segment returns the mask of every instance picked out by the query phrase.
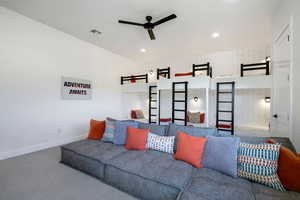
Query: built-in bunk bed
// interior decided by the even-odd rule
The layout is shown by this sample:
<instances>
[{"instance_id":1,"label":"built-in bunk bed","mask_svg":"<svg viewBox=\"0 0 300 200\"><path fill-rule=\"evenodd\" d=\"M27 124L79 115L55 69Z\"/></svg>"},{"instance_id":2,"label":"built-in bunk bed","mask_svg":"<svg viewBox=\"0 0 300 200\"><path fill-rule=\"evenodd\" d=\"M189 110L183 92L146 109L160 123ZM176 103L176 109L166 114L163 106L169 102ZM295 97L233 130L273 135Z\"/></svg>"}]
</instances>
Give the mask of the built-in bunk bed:
<instances>
[{"instance_id":1,"label":"built-in bunk bed","mask_svg":"<svg viewBox=\"0 0 300 200\"><path fill-rule=\"evenodd\" d=\"M157 88L159 92L159 103L158 116L160 124L171 123L181 124L193 126L202 126L207 127L209 124L209 115L210 89L211 85L212 69L209 62L204 64L196 65L194 64L192 68L192 72L175 74L175 77L168 79L163 78L159 80L157 84Z\"/></svg>"},{"instance_id":2,"label":"built-in bunk bed","mask_svg":"<svg viewBox=\"0 0 300 200\"><path fill-rule=\"evenodd\" d=\"M211 110L215 110L215 115L211 115L216 119L215 124L211 124L211 126L216 126L221 131L228 132L229 134L246 135L268 136L270 133L270 102L272 83L272 77L270 74L270 62L268 61L262 63L246 64L241 64L240 73L240 77L221 77L213 79L212 90L212 98L216 99L215 103L212 104ZM255 73L248 73L253 72Z\"/></svg>"},{"instance_id":3,"label":"built-in bunk bed","mask_svg":"<svg viewBox=\"0 0 300 200\"><path fill-rule=\"evenodd\" d=\"M123 118L127 119L131 119L147 123L157 123L158 113L158 101L159 95L157 91L157 81L154 80L150 82L148 73L143 75L121 76L122 94L122 100L125 106L123 108L122 112ZM170 78L170 67L162 69L157 69L157 80L161 77Z\"/></svg>"}]
</instances>

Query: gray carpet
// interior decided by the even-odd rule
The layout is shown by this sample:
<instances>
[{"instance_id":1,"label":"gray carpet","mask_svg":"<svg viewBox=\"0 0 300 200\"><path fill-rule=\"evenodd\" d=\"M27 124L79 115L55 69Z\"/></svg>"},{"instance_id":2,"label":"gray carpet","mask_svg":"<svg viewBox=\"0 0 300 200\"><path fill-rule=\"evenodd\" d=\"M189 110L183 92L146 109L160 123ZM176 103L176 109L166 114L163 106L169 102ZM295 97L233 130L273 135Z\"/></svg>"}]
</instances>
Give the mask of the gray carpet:
<instances>
[{"instance_id":1,"label":"gray carpet","mask_svg":"<svg viewBox=\"0 0 300 200\"><path fill-rule=\"evenodd\" d=\"M60 159L60 148L52 148L45 150L10 159L0 161L0 200L95 200L99 199L108 200L134 200L136 199L112 187L107 185L92 177L59 163Z\"/></svg>"}]
</instances>

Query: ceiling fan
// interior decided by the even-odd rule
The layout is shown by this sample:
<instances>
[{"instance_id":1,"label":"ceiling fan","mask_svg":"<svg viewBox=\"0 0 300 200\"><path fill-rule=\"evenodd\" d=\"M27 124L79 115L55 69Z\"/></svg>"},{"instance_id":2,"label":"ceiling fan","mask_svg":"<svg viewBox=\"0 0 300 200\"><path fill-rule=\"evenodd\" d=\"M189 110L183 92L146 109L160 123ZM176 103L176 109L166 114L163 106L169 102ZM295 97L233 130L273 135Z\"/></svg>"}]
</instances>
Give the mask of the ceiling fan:
<instances>
[{"instance_id":1,"label":"ceiling fan","mask_svg":"<svg viewBox=\"0 0 300 200\"><path fill-rule=\"evenodd\" d=\"M152 18L151 16L146 16L146 20L147 22L143 24L141 23L131 22L129 21L119 20L119 23L127 24L132 25L141 26L145 28L147 30L151 40L155 40L155 36L153 30L155 27L161 24L176 18L177 17L175 14L171 14L173 15L170 15L151 24Z\"/></svg>"}]
</instances>

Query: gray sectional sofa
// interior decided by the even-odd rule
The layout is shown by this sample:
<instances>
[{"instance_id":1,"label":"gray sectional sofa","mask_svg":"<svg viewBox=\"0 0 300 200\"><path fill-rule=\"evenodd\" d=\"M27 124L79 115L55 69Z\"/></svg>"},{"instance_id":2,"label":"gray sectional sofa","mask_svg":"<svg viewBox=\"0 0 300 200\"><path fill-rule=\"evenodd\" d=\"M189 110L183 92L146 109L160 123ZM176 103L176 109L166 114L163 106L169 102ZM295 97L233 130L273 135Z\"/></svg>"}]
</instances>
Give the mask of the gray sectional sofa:
<instances>
[{"instance_id":1,"label":"gray sectional sofa","mask_svg":"<svg viewBox=\"0 0 300 200\"><path fill-rule=\"evenodd\" d=\"M266 200L270 199L281 200L300 200L300 193L292 192L280 192L262 185L256 184L240 178L233 178L211 169L205 168L198 169L185 162L176 160L169 154L151 150L145 151L128 151L122 146L118 146L110 143L106 143L99 141L86 139L84 140L61 146L62 158L61 162L67 165L90 175L131 195L140 199L151 200L233 200ZM175 135L178 130L184 131L189 134L198 136L213 135L219 135L215 129L207 129L186 127L175 125L170 125L170 127L163 127L151 126L153 132L165 130L165 135ZM245 142L257 143L264 142L266 138L241 137L241 140ZM275 138L290 149L295 150L289 140L285 138ZM140 127L149 126L141 123Z\"/></svg>"}]
</instances>

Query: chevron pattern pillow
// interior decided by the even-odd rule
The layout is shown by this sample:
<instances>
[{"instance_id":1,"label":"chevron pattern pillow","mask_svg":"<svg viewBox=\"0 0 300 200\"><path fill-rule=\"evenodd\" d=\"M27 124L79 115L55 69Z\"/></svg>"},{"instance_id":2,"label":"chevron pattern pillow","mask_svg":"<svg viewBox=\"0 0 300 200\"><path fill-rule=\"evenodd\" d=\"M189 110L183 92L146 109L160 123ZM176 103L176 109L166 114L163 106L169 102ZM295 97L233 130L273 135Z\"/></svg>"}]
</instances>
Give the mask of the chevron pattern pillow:
<instances>
[{"instance_id":1,"label":"chevron pattern pillow","mask_svg":"<svg viewBox=\"0 0 300 200\"><path fill-rule=\"evenodd\" d=\"M174 154L174 148L175 136L161 136L151 133L148 134L147 145L148 149L151 149L159 151L164 152L171 154Z\"/></svg>"},{"instance_id":2,"label":"chevron pattern pillow","mask_svg":"<svg viewBox=\"0 0 300 200\"><path fill-rule=\"evenodd\" d=\"M271 187L280 191L286 191L281 183L277 174L278 162L279 153L280 145L278 144L266 144L268 143L260 144L253 144L241 143L239 148L238 169L238 176Z\"/></svg>"}]
</instances>

